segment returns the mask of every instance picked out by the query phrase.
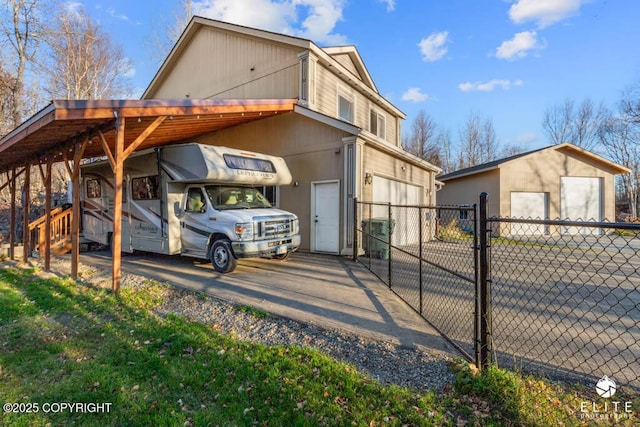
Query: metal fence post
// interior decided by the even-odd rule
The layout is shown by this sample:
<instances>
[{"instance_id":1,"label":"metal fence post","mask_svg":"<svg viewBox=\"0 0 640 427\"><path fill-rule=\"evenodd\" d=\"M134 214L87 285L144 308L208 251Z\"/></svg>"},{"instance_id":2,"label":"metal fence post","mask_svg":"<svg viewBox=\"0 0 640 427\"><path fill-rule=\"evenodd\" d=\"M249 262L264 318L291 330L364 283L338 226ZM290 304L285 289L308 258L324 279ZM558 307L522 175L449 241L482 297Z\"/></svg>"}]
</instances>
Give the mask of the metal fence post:
<instances>
[{"instance_id":1,"label":"metal fence post","mask_svg":"<svg viewBox=\"0 0 640 427\"><path fill-rule=\"evenodd\" d=\"M353 239L352 243L353 253L353 261L358 262L358 230L357 226L358 222L358 199L354 197L353 202L354 206L353 217Z\"/></svg>"},{"instance_id":2,"label":"metal fence post","mask_svg":"<svg viewBox=\"0 0 640 427\"><path fill-rule=\"evenodd\" d=\"M484 368L488 367L491 361L492 329L491 314L491 289L488 274L489 265L488 264L488 223L487 219L488 215L488 194L484 192L480 194L479 221L479 299L480 311L479 315L480 331L480 366Z\"/></svg>"},{"instance_id":3,"label":"metal fence post","mask_svg":"<svg viewBox=\"0 0 640 427\"><path fill-rule=\"evenodd\" d=\"M480 311L481 311L480 304L479 257L480 246L479 245L479 205L474 203L473 208L473 213L474 217L473 226L474 252L474 281L475 285L474 330L474 348L475 364L477 367L481 367L480 344L480 318L481 320Z\"/></svg>"},{"instance_id":4,"label":"metal fence post","mask_svg":"<svg viewBox=\"0 0 640 427\"><path fill-rule=\"evenodd\" d=\"M389 288L393 287L392 286L392 263L391 244L393 231L392 216L392 211L391 202L388 205L388 268Z\"/></svg>"},{"instance_id":5,"label":"metal fence post","mask_svg":"<svg viewBox=\"0 0 640 427\"><path fill-rule=\"evenodd\" d=\"M420 300L419 305L419 312L422 316L423 312L423 251L423 221L422 208L418 206L419 224L419 260L418 258L419 266L419 296Z\"/></svg>"}]
</instances>

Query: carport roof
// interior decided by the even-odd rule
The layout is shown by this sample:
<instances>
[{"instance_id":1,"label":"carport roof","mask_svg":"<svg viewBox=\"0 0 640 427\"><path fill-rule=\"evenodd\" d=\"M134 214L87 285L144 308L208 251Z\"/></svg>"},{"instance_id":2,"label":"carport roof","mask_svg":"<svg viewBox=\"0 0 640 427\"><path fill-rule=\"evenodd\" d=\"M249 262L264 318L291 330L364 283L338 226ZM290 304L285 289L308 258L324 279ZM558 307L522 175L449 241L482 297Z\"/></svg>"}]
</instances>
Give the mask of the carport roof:
<instances>
[{"instance_id":1,"label":"carport roof","mask_svg":"<svg viewBox=\"0 0 640 427\"><path fill-rule=\"evenodd\" d=\"M0 173L30 163L41 163L51 156L54 162L74 157L65 155L75 144L88 138L91 142L86 148L83 157L87 158L103 156L105 152L98 138L101 133L109 146L115 139L115 119L126 120L124 144L125 148L141 138L143 142L135 147L135 151L193 138L203 134L255 120L293 111L296 103L296 99L278 99L192 100L188 99L170 100L149 99L145 100L56 100L31 117L0 140Z\"/></svg>"}]
</instances>

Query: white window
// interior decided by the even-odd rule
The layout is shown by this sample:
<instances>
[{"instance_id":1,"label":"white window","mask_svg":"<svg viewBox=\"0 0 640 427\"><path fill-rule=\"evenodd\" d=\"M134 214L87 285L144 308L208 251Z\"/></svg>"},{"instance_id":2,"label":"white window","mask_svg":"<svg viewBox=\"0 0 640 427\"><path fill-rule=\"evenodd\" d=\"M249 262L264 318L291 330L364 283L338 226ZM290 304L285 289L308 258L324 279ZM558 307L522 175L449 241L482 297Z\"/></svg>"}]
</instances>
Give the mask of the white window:
<instances>
[{"instance_id":1,"label":"white window","mask_svg":"<svg viewBox=\"0 0 640 427\"><path fill-rule=\"evenodd\" d=\"M355 112L355 108L354 99L353 95L345 90L339 88L338 93L338 117L350 123L354 123Z\"/></svg>"},{"instance_id":2,"label":"white window","mask_svg":"<svg viewBox=\"0 0 640 427\"><path fill-rule=\"evenodd\" d=\"M386 133L386 120L384 114L381 113L371 108L370 113L370 132L374 134L383 139L385 139Z\"/></svg>"},{"instance_id":3,"label":"white window","mask_svg":"<svg viewBox=\"0 0 640 427\"><path fill-rule=\"evenodd\" d=\"M303 105L312 106L315 102L315 61L309 57L308 51L303 54L299 55L300 84L299 91L299 99Z\"/></svg>"}]
</instances>

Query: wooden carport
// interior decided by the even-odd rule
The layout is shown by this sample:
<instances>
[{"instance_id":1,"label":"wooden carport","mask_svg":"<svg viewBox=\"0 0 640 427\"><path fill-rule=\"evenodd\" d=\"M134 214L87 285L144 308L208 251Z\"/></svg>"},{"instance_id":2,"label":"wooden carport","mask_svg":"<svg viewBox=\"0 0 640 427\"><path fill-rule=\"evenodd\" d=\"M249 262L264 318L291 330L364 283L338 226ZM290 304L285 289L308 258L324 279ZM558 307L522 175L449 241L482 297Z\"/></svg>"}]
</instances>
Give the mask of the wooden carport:
<instances>
[{"instance_id":1,"label":"wooden carport","mask_svg":"<svg viewBox=\"0 0 640 427\"><path fill-rule=\"evenodd\" d=\"M63 161L72 179L72 192L73 196L71 270L72 277L77 277L78 271L80 223L80 165L83 159L106 156L111 164L115 180L112 279L112 288L115 293L120 288L123 162L135 151L188 140L200 135L255 120L293 111L296 101L292 99L187 100L98 100L88 101L64 100L54 101L0 140L0 176L4 177L0 190L8 186L11 193L9 255L14 260L16 209L15 203L16 180L23 172L25 190L23 223L24 261L29 258L29 199L30 167L38 166L45 185L45 226L44 259L45 269L50 270L51 170L54 163Z\"/></svg>"}]
</instances>

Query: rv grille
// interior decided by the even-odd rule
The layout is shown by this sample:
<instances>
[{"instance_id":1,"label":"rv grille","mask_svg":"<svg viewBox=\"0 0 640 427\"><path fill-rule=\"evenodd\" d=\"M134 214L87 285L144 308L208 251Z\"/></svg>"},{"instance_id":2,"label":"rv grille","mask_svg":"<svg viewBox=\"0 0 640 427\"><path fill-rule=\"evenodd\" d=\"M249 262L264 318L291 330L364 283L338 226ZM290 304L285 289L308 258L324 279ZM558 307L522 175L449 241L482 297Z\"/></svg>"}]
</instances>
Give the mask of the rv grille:
<instances>
[{"instance_id":1,"label":"rv grille","mask_svg":"<svg viewBox=\"0 0 640 427\"><path fill-rule=\"evenodd\" d=\"M278 220L271 220L263 221L258 223L258 237L262 239L267 239L279 237L285 237L290 235L292 231L292 220L288 219L280 219Z\"/></svg>"}]
</instances>

